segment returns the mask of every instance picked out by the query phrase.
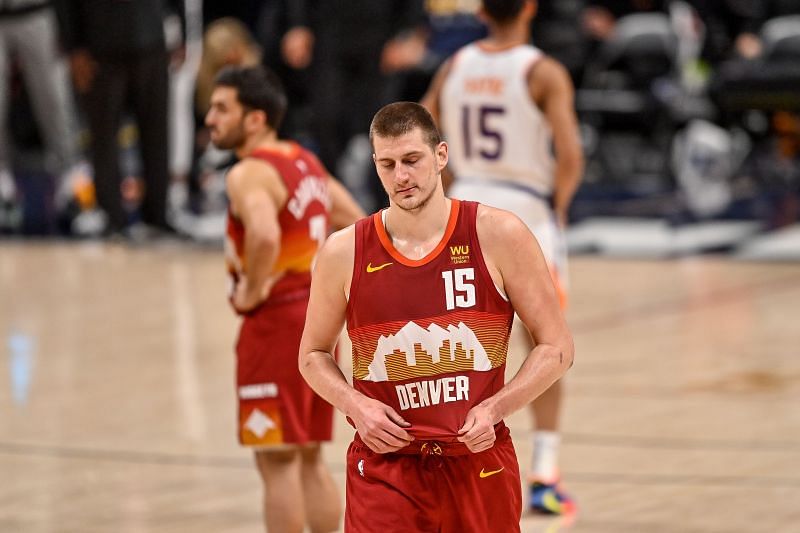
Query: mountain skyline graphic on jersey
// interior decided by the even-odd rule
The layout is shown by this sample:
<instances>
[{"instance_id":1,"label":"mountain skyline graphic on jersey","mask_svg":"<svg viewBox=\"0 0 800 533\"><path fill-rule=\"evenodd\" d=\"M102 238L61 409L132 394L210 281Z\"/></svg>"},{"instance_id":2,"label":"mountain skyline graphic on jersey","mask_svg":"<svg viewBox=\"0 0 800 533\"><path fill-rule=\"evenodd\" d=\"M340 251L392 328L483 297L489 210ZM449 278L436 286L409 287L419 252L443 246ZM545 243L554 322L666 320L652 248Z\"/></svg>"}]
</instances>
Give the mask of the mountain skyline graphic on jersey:
<instances>
[{"instance_id":1,"label":"mountain skyline graphic on jersey","mask_svg":"<svg viewBox=\"0 0 800 533\"><path fill-rule=\"evenodd\" d=\"M449 324L445 327L432 322L426 329L411 321L394 334L383 335L379 337L372 361L368 366L368 373L364 380L376 382L465 370L488 371L493 367L487 352L473 331L463 322L459 322L455 325Z\"/></svg>"}]
</instances>

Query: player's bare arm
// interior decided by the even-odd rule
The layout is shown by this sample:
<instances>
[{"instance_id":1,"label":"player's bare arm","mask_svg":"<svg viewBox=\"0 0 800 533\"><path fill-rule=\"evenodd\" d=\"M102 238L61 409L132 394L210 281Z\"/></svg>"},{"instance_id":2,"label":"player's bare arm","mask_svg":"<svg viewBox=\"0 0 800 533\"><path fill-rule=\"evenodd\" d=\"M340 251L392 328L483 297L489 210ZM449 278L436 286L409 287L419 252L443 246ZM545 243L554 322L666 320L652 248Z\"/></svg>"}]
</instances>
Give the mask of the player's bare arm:
<instances>
[{"instance_id":1,"label":"player's bare arm","mask_svg":"<svg viewBox=\"0 0 800 533\"><path fill-rule=\"evenodd\" d=\"M355 227L351 226L331 235L319 253L313 275L305 327L300 345L299 358L300 372L309 384L318 394L351 419L364 443L372 450L378 453L386 453L398 450L409 444L414 438L404 429L410 426L394 409L355 390L347 381L337 364L332 354L345 321L348 295L354 260Z\"/></svg>"},{"instance_id":2,"label":"player's bare arm","mask_svg":"<svg viewBox=\"0 0 800 533\"><path fill-rule=\"evenodd\" d=\"M529 79L529 86L532 99L543 112L552 132L556 166L555 171L554 210L558 219L562 226L566 226L568 210L582 178L584 167L584 160L574 103L574 88L568 73L562 65L553 59L544 57L531 72Z\"/></svg>"},{"instance_id":3,"label":"player's bare arm","mask_svg":"<svg viewBox=\"0 0 800 533\"><path fill-rule=\"evenodd\" d=\"M477 219L477 232L487 266L497 286L505 292L520 318L530 331L537 344L525 360L518 372L499 392L471 409L460 432L459 439L473 452L485 450L494 444L494 425L544 392L571 367L574 355L573 341L560 307L544 257L535 238L522 221L509 212L480 205Z\"/></svg>"},{"instance_id":4,"label":"player's bare arm","mask_svg":"<svg viewBox=\"0 0 800 533\"><path fill-rule=\"evenodd\" d=\"M439 68L432 79L428 89L420 102L429 112L437 124L439 124L440 116L440 108L439 101L441 92L444 84L451 69L452 60L446 60Z\"/></svg>"},{"instance_id":5,"label":"player's bare arm","mask_svg":"<svg viewBox=\"0 0 800 533\"><path fill-rule=\"evenodd\" d=\"M335 178L329 176L328 185L328 189L332 204L330 215L331 224L335 230L341 229L353 224L358 220L366 215L362 209L343 185Z\"/></svg>"},{"instance_id":6,"label":"player's bare arm","mask_svg":"<svg viewBox=\"0 0 800 533\"><path fill-rule=\"evenodd\" d=\"M446 60L440 67L432 80L426 93L423 97L420 102L430 113L440 130L441 130L440 121L440 97L443 86L451 69L452 60ZM449 167L445 167L441 172L442 178L443 190L447 191L455 178Z\"/></svg>"},{"instance_id":7,"label":"player's bare arm","mask_svg":"<svg viewBox=\"0 0 800 533\"><path fill-rule=\"evenodd\" d=\"M281 233L277 214L280 207L286 200L287 193L275 168L264 162L252 159L244 159L230 170L226 178L226 186L232 213L241 220L245 227L245 254L248 259L247 272L239 279L232 298L232 304L237 312L243 313L253 309L267 298L271 284L271 272L279 252Z\"/></svg>"}]
</instances>

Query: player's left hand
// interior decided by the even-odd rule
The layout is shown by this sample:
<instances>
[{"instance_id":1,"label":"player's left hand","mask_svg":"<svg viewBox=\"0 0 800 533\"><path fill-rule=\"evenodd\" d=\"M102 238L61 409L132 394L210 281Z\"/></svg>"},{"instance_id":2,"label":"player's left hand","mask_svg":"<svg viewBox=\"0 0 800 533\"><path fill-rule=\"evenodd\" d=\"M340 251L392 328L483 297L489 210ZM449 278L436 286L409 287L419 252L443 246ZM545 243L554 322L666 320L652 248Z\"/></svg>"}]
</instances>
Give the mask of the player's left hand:
<instances>
[{"instance_id":1,"label":"player's left hand","mask_svg":"<svg viewBox=\"0 0 800 533\"><path fill-rule=\"evenodd\" d=\"M467 414L464 424L459 430L459 435L458 440L466 445L471 452L476 453L487 450L493 446L496 440L496 436L494 426L494 416L490 408L480 404L472 408Z\"/></svg>"}]
</instances>

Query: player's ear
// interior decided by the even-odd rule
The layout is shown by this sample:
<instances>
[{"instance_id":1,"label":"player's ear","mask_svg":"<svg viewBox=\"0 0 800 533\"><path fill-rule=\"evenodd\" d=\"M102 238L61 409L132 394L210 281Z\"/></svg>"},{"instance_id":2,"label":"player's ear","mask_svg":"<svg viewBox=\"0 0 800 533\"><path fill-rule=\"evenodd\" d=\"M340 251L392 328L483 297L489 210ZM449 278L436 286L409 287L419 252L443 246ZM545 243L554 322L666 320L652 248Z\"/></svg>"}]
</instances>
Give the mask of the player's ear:
<instances>
[{"instance_id":1,"label":"player's ear","mask_svg":"<svg viewBox=\"0 0 800 533\"><path fill-rule=\"evenodd\" d=\"M252 130L257 130L263 127L269 128L268 119L266 111L258 109L251 109L247 111L245 118L245 126Z\"/></svg>"},{"instance_id":2,"label":"player's ear","mask_svg":"<svg viewBox=\"0 0 800 533\"><path fill-rule=\"evenodd\" d=\"M438 170L440 171L446 167L448 160L448 146L446 142L443 141L438 144L436 151Z\"/></svg>"}]
</instances>

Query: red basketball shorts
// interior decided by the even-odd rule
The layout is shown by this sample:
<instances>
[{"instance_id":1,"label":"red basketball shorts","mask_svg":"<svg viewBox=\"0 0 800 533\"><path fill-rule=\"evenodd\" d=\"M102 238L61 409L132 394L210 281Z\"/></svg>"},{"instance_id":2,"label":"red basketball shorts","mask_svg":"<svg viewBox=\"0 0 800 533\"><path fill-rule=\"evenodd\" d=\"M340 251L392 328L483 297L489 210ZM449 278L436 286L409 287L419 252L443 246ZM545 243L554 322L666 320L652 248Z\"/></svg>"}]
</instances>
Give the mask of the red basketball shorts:
<instances>
[{"instance_id":1,"label":"red basketball shorts","mask_svg":"<svg viewBox=\"0 0 800 533\"><path fill-rule=\"evenodd\" d=\"M518 462L512 442L507 432L491 449L475 454L462 451L458 454L451 454L445 445L441 455L425 453L417 454L376 454L358 439L351 443L347 456L345 529L346 533L431 533L456 533L519 532L522 507L521 485Z\"/></svg>"},{"instance_id":2,"label":"red basketball shorts","mask_svg":"<svg viewBox=\"0 0 800 533\"><path fill-rule=\"evenodd\" d=\"M240 443L247 446L260 447L328 441L332 439L333 407L313 392L299 372L298 363L298 351L304 325L308 297L278 305L265 305L243 318L236 349L237 357L237 381Z\"/></svg>"}]
</instances>

